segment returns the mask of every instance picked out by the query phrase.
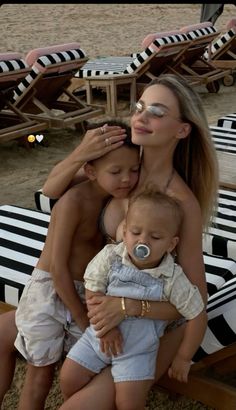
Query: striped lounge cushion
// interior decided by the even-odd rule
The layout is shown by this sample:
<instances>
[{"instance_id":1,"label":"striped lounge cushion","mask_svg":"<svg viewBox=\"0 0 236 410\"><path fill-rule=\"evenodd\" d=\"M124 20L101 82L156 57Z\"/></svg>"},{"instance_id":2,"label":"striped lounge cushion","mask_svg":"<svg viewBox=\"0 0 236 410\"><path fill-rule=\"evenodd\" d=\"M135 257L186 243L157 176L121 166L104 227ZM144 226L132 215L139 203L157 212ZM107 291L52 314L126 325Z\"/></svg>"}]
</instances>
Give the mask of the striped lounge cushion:
<instances>
[{"instance_id":1,"label":"striped lounge cushion","mask_svg":"<svg viewBox=\"0 0 236 410\"><path fill-rule=\"evenodd\" d=\"M225 128L235 129L236 131L236 113L233 113L222 117L218 119L217 126Z\"/></svg>"},{"instance_id":2,"label":"striped lounge cushion","mask_svg":"<svg viewBox=\"0 0 236 410\"><path fill-rule=\"evenodd\" d=\"M203 247L204 251L208 253L225 257L229 257L236 260L236 192L231 190L225 189L219 189L218 206L217 213L213 220L211 225L209 228L208 233L203 235Z\"/></svg>"},{"instance_id":3,"label":"striped lounge cushion","mask_svg":"<svg viewBox=\"0 0 236 410\"><path fill-rule=\"evenodd\" d=\"M24 287L31 274L36 263L39 257L45 241L50 215L41 212L9 205L0 206L0 226L1 230L0 265L0 300L11 304L17 306ZM209 317L209 321L206 335L200 348L194 358L195 361L208 354L218 350L225 346L236 341L236 264L235 260L209 255L205 253L204 258L206 269L206 275L208 283L209 301L207 309Z\"/></svg>"},{"instance_id":4,"label":"striped lounge cushion","mask_svg":"<svg viewBox=\"0 0 236 410\"><path fill-rule=\"evenodd\" d=\"M82 78L98 76L104 75L127 74L131 74L135 72L139 69L142 64L153 55L157 54L158 57L157 50L162 46L168 44L172 44L187 40L186 34L180 34L176 35L171 35L156 39L143 51L139 53L130 56L110 57L106 57L98 58L93 60L89 60L78 72L75 76Z\"/></svg>"},{"instance_id":5,"label":"striped lounge cushion","mask_svg":"<svg viewBox=\"0 0 236 410\"><path fill-rule=\"evenodd\" d=\"M53 52L53 53L40 56L34 64L33 63L32 69L28 75L24 79L15 89L13 98L13 102L15 102L21 97L24 92L29 86L36 78L40 72L45 72L45 68L54 67L52 66L59 63L70 62L68 61L75 62L81 59L86 57L85 53L82 49L78 48L77 49L65 50L66 51ZM57 68L55 71L59 70Z\"/></svg>"},{"instance_id":6,"label":"striped lounge cushion","mask_svg":"<svg viewBox=\"0 0 236 410\"><path fill-rule=\"evenodd\" d=\"M235 37L236 31L236 29L232 28L229 30L214 41L213 41L209 47L210 47L211 59L217 58L222 59L228 59L226 60L234 59L233 57L229 58L231 57L227 54L227 58L225 54L225 53L222 52L221 56L217 57L217 56L221 50L222 49L223 49L228 42L233 41L231 40ZM204 54L204 57L207 61L209 58L209 50L210 49L206 50Z\"/></svg>"},{"instance_id":7,"label":"striped lounge cushion","mask_svg":"<svg viewBox=\"0 0 236 410\"><path fill-rule=\"evenodd\" d=\"M214 42L212 43L211 48L212 58L214 58L214 53L218 52L219 49L223 47L224 47L225 44L232 40L233 37L235 37L236 31L235 29L231 28L230 30L225 33L219 38ZM233 57L232 58L233 60Z\"/></svg>"},{"instance_id":8,"label":"striped lounge cushion","mask_svg":"<svg viewBox=\"0 0 236 410\"><path fill-rule=\"evenodd\" d=\"M236 276L224 283L224 285L216 293L209 297L207 306L208 324L205 335L200 347L194 356L193 361L196 362L200 360L204 357L236 342Z\"/></svg>"},{"instance_id":9,"label":"striped lounge cushion","mask_svg":"<svg viewBox=\"0 0 236 410\"><path fill-rule=\"evenodd\" d=\"M48 213L50 214L54 205L57 201L57 199L52 199L48 197L43 194L42 190L37 190L34 195L36 207L39 210L43 212Z\"/></svg>"},{"instance_id":10,"label":"striped lounge cushion","mask_svg":"<svg viewBox=\"0 0 236 410\"><path fill-rule=\"evenodd\" d=\"M201 37L216 33L217 31L215 27L211 26L211 27L198 28L198 29L187 31L185 33L187 36L189 40L195 40Z\"/></svg>"},{"instance_id":11,"label":"striped lounge cushion","mask_svg":"<svg viewBox=\"0 0 236 410\"><path fill-rule=\"evenodd\" d=\"M10 60L0 61L0 73L13 72L11 71L21 70L27 68L28 68L28 66L26 62L22 59L12 59Z\"/></svg>"},{"instance_id":12,"label":"striped lounge cushion","mask_svg":"<svg viewBox=\"0 0 236 410\"><path fill-rule=\"evenodd\" d=\"M228 257L236 259L236 192L225 189L219 189L219 196L218 205L219 203L217 214L212 224L209 228L208 233L203 235L203 248L205 252L219 256ZM37 209L44 212L50 213L54 204L56 203L57 199L51 199L42 194L42 190L35 191L35 201Z\"/></svg>"},{"instance_id":13,"label":"striped lounge cushion","mask_svg":"<svg viewBox=\"0 0 236 410\"><path fill-rule=\"evenodd\" d=\"M0 284L0 300L8 303L17 306L24 287L32 272L33 268L36 264L41 253L46 238L50 215L37 211L14 206L4 205L0 207Z\"/></svg>"},{"instance_id":14,"label":"striped lounge cushion","mask_svg":"<svg viewBox=\"0 0 236 410\"><path fill-rule=\"evenodd\" d=\"M213 142L214 142L216 150L232 154L236 154L236 130L228 128L216 126L210 126Z\"/></svg>"}]
</instances>

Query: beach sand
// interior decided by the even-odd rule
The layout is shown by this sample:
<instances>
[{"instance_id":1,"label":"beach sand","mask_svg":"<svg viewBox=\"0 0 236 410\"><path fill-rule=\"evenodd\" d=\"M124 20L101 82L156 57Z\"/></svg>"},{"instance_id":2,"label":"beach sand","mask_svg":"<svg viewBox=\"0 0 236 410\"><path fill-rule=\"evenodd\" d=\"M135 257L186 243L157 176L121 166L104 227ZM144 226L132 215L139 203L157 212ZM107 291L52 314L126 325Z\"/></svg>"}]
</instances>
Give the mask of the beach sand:
<instances>
[{"instance_id":1,"label":"beach sand","mask_svg":"<svg viewBox=\"0 0 236 410\"><path fill-rule=\"evenodd\" d=\"M141 41L148 33L153 32L176 29L185 25L198 23L200 19L200 4L79 4L3 4L0 8L0 31L5 34L1 37L1 52L20 51L24 56L30 49L57 44L78 41L89 57L129 54L141 50ZM48 148L38 144L35 148L28 150L19 146L17 140L8 143L0 144L0 204L13 204L21 206L34 207L33 193L41 187L52 167L69 153L79 142L79 134L73 130L53 130L44 134L49 142ZM235 110L235 95L236 85L229 87L221 85L220 90L217 94L209 94L205 87L201 88L200 92L208 118L209 124L216 124L218 118ZM223 31L228 20L236 14L235 5L225 4L224 11L215 24L216 28ZM123 115L128 116L127 109Z\"/></svg>"},{"instance_id":2,"label":"beach sand","mask_svg":"<svg viewBox=\"0 0 236 410\"><path fill-rule=\"evenodd\" d=\"M3 4L0 8L1 46L1 52L21 52L24 56L30 49L63 43L78 41L90 58L99 56L124 55L141 50L141 43L144 37L149 33L176 29L186 25L198 23L200 19L200 4L77 4ZM43 133L47 139L49 146L38 145L34 148L28 149L19 145L17 140L0 144L0 205L10 204L35 208L34 197L34 192L41 188L48 174L54 165L72 151L75 146L79 143L81 135L73 129L66 130L52 130ZM220 86L220 91L216 94L211 94L204 88L199 89L210 125L215 125L219 117L235 111L235 97L236 85L229 87ZM181 403L181 407L167 399L167 396L159 396L158 405L155 397L151 397L147 409L171 409L176 408L195 409L207 409L206 406L187 400ZM235 5L225 4L224 11L215 24L217 29L224 31L226 23L229 19L236 15ZM15 409L15 404L11 404L12 394L10 394L5 404L4 410L11 410ZM47 408L51 410L55 408L52 400ZM128 119L128 109L123 114ZM18 376L22 374L18 365ZM121 103L127 108L127 101Z\"/></svg>"}]
</instances>

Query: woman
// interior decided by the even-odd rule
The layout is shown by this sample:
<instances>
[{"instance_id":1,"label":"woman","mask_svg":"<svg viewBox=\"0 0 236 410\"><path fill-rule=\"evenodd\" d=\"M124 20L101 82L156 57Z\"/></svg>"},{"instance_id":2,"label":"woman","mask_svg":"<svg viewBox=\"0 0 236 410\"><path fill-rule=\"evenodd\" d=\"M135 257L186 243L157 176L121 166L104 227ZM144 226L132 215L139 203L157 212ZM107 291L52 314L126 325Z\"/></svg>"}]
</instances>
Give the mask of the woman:
<instances>
[{"instance_id":1,"label":"woman","mask_svg":"<svg viewBox=\"0 0 236 410\"><path fill-rule=\"evenodd\" d=\"M181 202L184 213L184 220L180 235L180 240L177 250L178 262L192 282L198 286L205 301L207 296L202 249L202 230L208 226L210 217L213 213L218 185L218 169L216 156L205 114L198 94L182 79L173 75L164 75L150 83L144 91L138 103L131 119L132 139L134 143L142 145L143 149L141 171L137 190L147 184L155 183L159 189L177 198ZM109 369L97 376L81 391L72 396L70 400L63 405L62 409L84 408L91 409L98 407L104 410L114 408L114 389ZM90 306L90 318L101 336L121 321L123 317L119 298L97 297ZM184 324L164 335L161 340L157 363L156 381L166 371L175 353L182 337ZM112 200L104 213L104 224L108 235L115 239L118 225L122 222L128 202ZM153 318L174 319L179 316L168 303L152 302L149 316ZM60 163L61 168L54 181L50 177L44 187L44 193L52 195L49 182L53 182L52 188L60 185L61 176L68 168L66 163ZM129 315L138 315L141 309L138 302L131 300L127 300L127 308ZM107 136L105 132L97 142L97 149L104 147ZM71 160L71 168L74 161L74 173L76 169L75 162L76 155ZM85 145L81 149L84 156ZM80 159L78 148L77 154Z\"/></svg>"},{"instance_id":2,"label":"woman","mask_svg":"<svg viewBox=\"0 0 236 410\"><path fill-rule=\"evenodd\" d=\"M150 83L144 91L138 103L131 119L132 137L133 142L143 146L141 171L137 190L152 182L162 191L177 198L182 205L184 216L177 253L178 261L193 284L198 286L205 301L207 297L205 273L202 250L202 229L207 226L214 207L218 185L218 171L216 155L206 118L199 95L182 79L173 75L163 75ZM68 187L72 183L78 181L79 175L78 171L84 162L111 149L118 144L122 144L122 137L107 129L104 133L100 132L96 137L89 132L81 143L71 155L55 167L51 173L43 188L44 194L53 198L60 196ZM114 387L109 368L99 374L84 388L63 405L62 409L114 409ZM101 336L124 319L119 298L102 296L93 298L89 308L89 317ZM175 354L183 334L184 324L165 334L161 339L157 362L156 381L166 371ZM117 229L122 222L127 208L127 201L112 200L104 212L104 226L108 236L114 239L120 239L116 235ZM179 317L175 309L167 302L152 302L149 317L162 319L173 320ZM129 315L140 315L140 304L130 298L127 302L127 311Z\"/></svg>"}]
</instances>

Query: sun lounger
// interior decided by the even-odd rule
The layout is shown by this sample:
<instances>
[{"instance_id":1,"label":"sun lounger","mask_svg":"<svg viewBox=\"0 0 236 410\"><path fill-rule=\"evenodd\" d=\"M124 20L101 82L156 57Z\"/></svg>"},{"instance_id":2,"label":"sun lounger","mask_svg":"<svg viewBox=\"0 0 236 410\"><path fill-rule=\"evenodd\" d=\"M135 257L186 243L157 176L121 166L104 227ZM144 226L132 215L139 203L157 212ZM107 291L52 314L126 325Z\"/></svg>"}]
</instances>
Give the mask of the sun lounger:
<instances>
[{"instance_id":1,"label":"sun lounger","mask_svg":"<svg viewBox=\"0 0 236 410\"><path fill-rule=\"evenodd\" d=\"M206 61L204 55L206 48L210 47L212 42L219 34L209 21L207 28L206 23L201 23L197 25L191 25L180 28L180 31L184 33L192 42L191 46L185 52L181 61L177 62L172 68L173 72L182 75L193 85L205 85L209 92L218 92L220 85L219 80L229 74L229 70L226 70L216 67L212 61Z\"/></svg>"},{"instance_id":2,"label":"sun lounger","mask_svg":"<svg viewBox=\"0 0 236 410\"><path fill-rule=\"evenodd\" d=\"M223 33L212 43L210 48L205 52L205 58L214 62L214 65L219 68L226 69L230 69L230 73L222 79L225 86L229 86L233 85L235 81L236 59L236 18L232 18L227 24L228 30L224 33Z\"/></svg>"},{"instance_id":3,"label":"sun lounger","mask_svg":"<svg viewBox=\"0 0 236 410\"><path fill-rule=\"evenodd\" d=\"M12 104L13 91L20 82L31 70L29 66L22 57L20 53L1 53L0 56L0 142L3 142L44 130L48 127L46 121L38 121L30 119L27 115L23 113Z\"/></svg>"},{"instance_id":4,"label":"sun lounger","mask_svg":"<svg viewBox=\"0 0 236 410\"><path fill-rule=\"evenodd\" d=\"M189 44L189 40L181 33L177 36L162 36L160 32L160 37L155 39L144 51L128 56L98 58L93 60L89 60L78 72L75 76L85 79L87 98L87 103L92 103L92 91L93 87L99 87L104 88L106 92L107 102L106 110L109 115L117 116L117 87L121 85L129 85L130 89L130 107L136 100L136 82L142 78L146 77L146 82L150 82L154 76L153 71L155 67L155 76L163 72L168 61L175 59L185 48Z\"/></svg>"},{"instance_id":5,"label":"sun lounger","mask_svg":"<svg viewBox=\"0 0 236 410\"><path fill-rule=\"evenodd\" d=\"M88 105L68 90L75 73L85 64L88 59L78 43L70 43L32 50L28 53L25 59L28 65L31 66L31 70L15 89L13 99L13 106L33 119L43 120L47 121L49 127L61 128L73 125L102 114L103 110L99 107Z\"/></svg>"}]
</instances>

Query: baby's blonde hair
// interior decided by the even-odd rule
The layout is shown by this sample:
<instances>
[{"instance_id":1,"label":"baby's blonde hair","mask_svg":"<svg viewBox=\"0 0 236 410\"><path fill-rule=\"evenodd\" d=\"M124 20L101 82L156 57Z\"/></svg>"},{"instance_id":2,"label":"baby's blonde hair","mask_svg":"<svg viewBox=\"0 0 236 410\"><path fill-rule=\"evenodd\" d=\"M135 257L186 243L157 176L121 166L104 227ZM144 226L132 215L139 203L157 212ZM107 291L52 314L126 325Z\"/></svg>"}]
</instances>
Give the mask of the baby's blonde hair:
<instances>
[{"instance_id":1,"label":"baby's blonde hair","mask_svg":"<svg viewBox=\"0 0 236 410\"><path fill-rule=\"evenodd\" d=\"M169 229L173 231L173 235L177 235L180 231L181 225L183 218L183 211L181 205L177 199L169 196L165 193L161 192L153 185L152 186L148 186L144 189L136 194L132 195L129 200L128 208L126 218L130 215L132 215L131 211L133 205L140 201L148 201L153 204L158 206L156 208L157 212L160 212L160 206L163 212L168 213L170 224ZM152 216L150 214L150 219Z\"/></svg>"}]
</instances>

